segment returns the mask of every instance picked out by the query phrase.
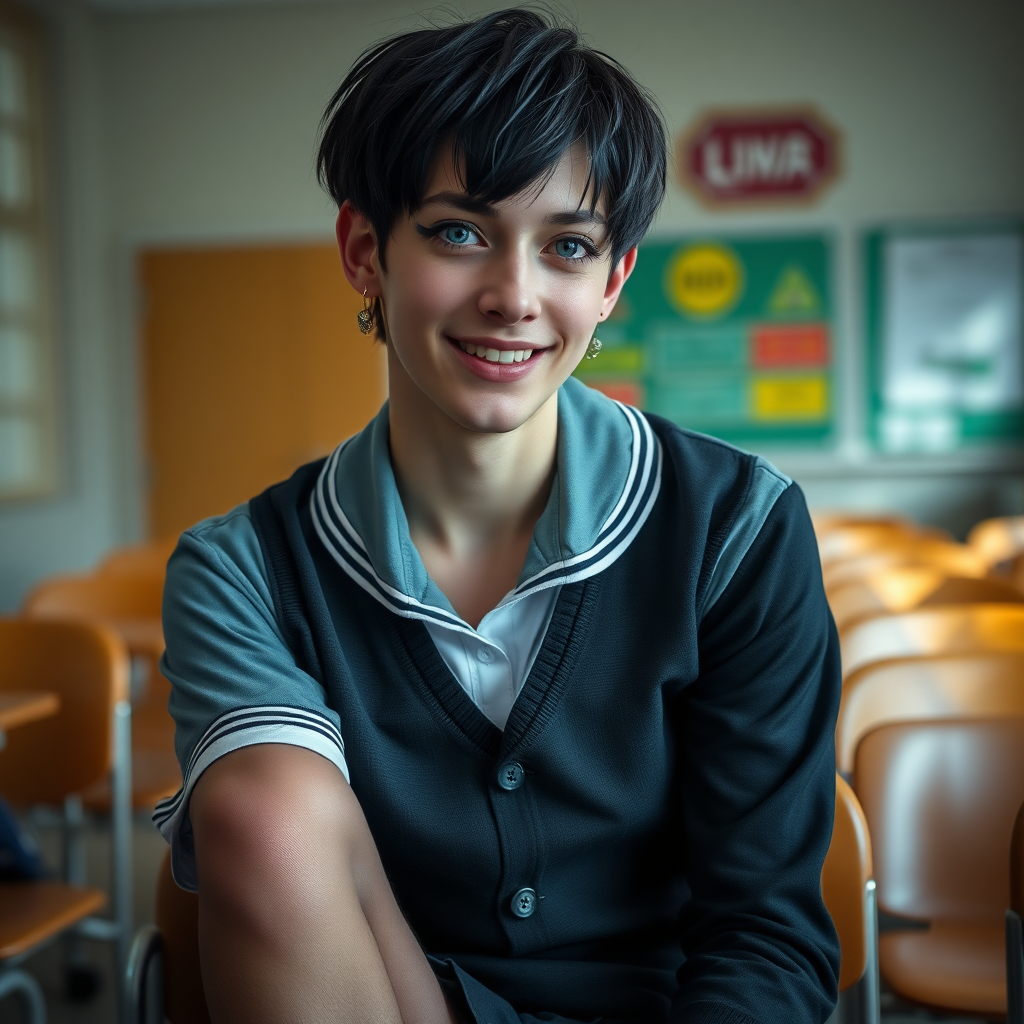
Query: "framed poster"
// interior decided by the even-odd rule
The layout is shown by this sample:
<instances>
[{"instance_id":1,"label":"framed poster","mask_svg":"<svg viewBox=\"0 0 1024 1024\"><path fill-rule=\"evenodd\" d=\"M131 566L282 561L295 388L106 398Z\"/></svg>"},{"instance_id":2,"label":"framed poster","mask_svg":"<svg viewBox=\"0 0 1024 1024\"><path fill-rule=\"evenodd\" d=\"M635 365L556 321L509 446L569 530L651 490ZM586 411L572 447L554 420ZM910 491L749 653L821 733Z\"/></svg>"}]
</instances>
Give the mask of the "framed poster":
<instances>
[{"instance_id":1,"label":"framed poster","mask_svg":"<svg viewBox=\"0 0 1024 1024\"><path fill-rule=\"evenodd\" d=\"M596 359L583 362L576 375L611 396L669 418L680 425L747 446L779 445L826 446L834 440L833 365L834 342L830 238L819 234L716 238L696 237L643 244L636 267L611 318L597 330L604 347Z\"/></svg>"},{"instance_id":2,"label":"framed poster","mask_svg":"<svg viewBox=\"0 0 1024 1024\"><path fill-rule=\"evenodd\" d=\"M993 444L1024 439L1024 222L995 225L942 227L901 227L872 232L866 240L869 425L872 441L879 450L891 452L942 452L982 444Z\"/></svg>"}]
</instances>

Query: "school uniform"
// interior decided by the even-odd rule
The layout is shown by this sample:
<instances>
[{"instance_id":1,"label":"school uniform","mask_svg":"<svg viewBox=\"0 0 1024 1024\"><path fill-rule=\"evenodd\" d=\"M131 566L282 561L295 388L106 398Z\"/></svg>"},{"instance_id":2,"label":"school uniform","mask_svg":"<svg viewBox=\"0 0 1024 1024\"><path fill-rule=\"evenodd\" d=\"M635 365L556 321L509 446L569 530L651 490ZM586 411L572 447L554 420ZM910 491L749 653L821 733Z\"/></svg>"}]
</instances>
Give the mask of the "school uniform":
<instances>
[{"instance_id":1,"label":"school uniform","mask_svg":"<svg viewBox=\"0 0 1024 1024\"><path fill-rule=\"evenodd\" d=\"M799 488L764 460L606 399L571 378L560 391L556 478L515 589L474 629L461 619L427 574L411 540L389 460L387 406L363 432L258 498L185 533L169 565L164 607L167 675L185 784L178 796L158 806L155 819L171 846L175 878L188 889L196 883L188 795L203 770L219 756L252 743L285 742L313 750L337 764L358 797L400 905L451 999L467 1018L485 1024L554 1020L707 1024L825 1021L835 1003L839 946L818 887L834 810L834 728L840 688L838 644L823 593L813 532Z\"/></svg>"}]
</instances>

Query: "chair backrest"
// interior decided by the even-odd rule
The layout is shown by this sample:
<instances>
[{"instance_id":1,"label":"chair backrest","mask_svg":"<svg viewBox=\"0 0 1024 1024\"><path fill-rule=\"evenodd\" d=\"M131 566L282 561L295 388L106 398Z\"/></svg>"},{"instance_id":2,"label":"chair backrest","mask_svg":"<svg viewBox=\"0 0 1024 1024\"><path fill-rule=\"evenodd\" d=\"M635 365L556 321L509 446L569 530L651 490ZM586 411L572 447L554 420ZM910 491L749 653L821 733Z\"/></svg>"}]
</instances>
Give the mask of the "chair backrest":
<instances>
[{"instance_id":1,"label":"chair backrest","mask_svg":"<svg viewBox=\"0 0 1024 1024\"><path fill-rule=\"evenodd\" d=\"M949 542L951 538L947 532L933 527L920 527L902 520L874 522L859 522L833 527L822 532L818 537L819 554L823 565L827 565L834 561L858 556L882 548L918 542Z\"/></svg>"},{"instance_id":2,"label":"chair backrest","mask_svg":"<svg viewBox=\"0 0 1024 1024\"><path fill-rule=\"evenodd\" d=\"M158 875L155 914L156 924L163 938L164 961L164 1017L172 1024L210 1024L201 975L198 939L198 895L179 888L172 878L169 850L164 855Z\"/></svg>"},{"instance_id":3,"label":"chair backrest","mask_svg":"<svg viewBox=\"0 0 1024 1024\"><path fill-rule=\"evenodd\" d=\"M871 844L867 823L859 803L850 786L837 774L835 818L831 843L823 865L821 879L822 896L839 936L841 951L839 990L843 991L859 981L867 969L870 955L870 937L873 922L869 920L866 899L867 884L872 878Z\"/></svg>"},{"instance_id":4,"label":"chair backrest","mask_svg":"<svg viewBox=\"0 0 1024 1024\"><path fill-rule=\"evenodd\" d=\"M114 621L123 619L160 618L162 602L163 577L151 574L113 573L96 575L70 575L55 577L43 581L32 590L23 603L23 613L35 617Z\"/></svg>"},{"instance_id":5,"label":"chair backrest","mask_svg":"<svg viewBox=\"0 0 1024 1024\"><path fill-rule=\"evenodd\" d=\"M113 761L113 720L116 703L129 700L129 660L123 642L108 628L95 624L0 618L0 688L23 691L49 691L57 694L61 702L58 715L18 727L10 733L0 764L0 792L17 804L61 802L67 795L80 793L109 775Z\"/></svg>"},{"instance_id":6,"label":"chair backrest","mask_svg":"<svg viewBox=\"0 0 1024 1024\"><path fill-rule=\"evenodd\" d=\"M23 602L23 614L33 618L63 619L101 622L110 626L121 635L133 653L147 656L155 663L163 649L163 636L161 622L164 576L153 574L111 573L96 575L69 575L50 578L37 585Z\"/></svg>"},{"instance_id":7,"label":"chair backrest","mask_svg":"<svg viewBox=\"0 0 1024 1024\"><path fill-rule=\"evenodd\" d=\"M899 527L912 532L915 528L913 521L903 516L891 513L858 513L850 511L811 509L810 514L815 534L819 539L830 533L849 527L877 525Z\"/></svg>"},{"instance_id":8,"label":"chair backrest","mask_svg":"<svg viewBox=\"0 0 1024 1024\"><path fill-rule=\"evenodd\" d=\"M1024 798L1024 718L978 721L947 721L885 725L869 733L857 747L853 787L861 802L871 834L879 908L888 912L912 918L960 923L991 924L1001 928L1009 898L1009 855L1014 818Z\"/></svg>"},{"instance_id":9,"label":"chair backrest","mask_svg":"<svg viewBox=\"0 0 1024 1024\"><path fill-rule=\"evenodd\" d=\"M977 550L988 563L993 566L1011 559L1024 552L1024 515L997 517L981 521L972 528L967 537L967 544Z\"/></svg>"},{"instance_id":10,"label":"chair backrest","mask_svg":"<svg viewBox=\"0 0 1024 1024\"><path fill-rule=\"evenodd\" d=\"M1024 603L1024 591L1007 581L983 578L952 576L933 566L898 566L872 572L859 579L849 581L834 588L829 595L829 602L837 628L841 631L858 621L879 614L905 612L916 608L952 604L987 603Z\"/></svg>"},{"instance_id":11,"label":"chair backrest","mask_svg":"<svg viewBox=\"0 0 1024 1024\"><path fill-rule=\"evenodd\" d=\"M824 588L830 593L840 586L851 581L864 578L876 572L900 567L923 566L939 569L947 576L984 577L988 570L988 565L977 552L967 546L945 541L912 539L902 543L889 545L857 555L823 564L822 571Z\"/></svg>"},{"instance_id":12,"label":"chair backrest","mask_svg":"<svg viewBox=\"0 0 1024 1024\"><path fill-rule=\"evenodd\" d=\"M844 679L849 679L856 670L870 663L896 658L990 651L1024 651L1024 605L1006 604L973 604L922 608L909 612L867 619L855 624L839 635Z\"/></svg>"},{"instance_id":13,"label":"chair backrest","mask_svg":"<svg viewBox=\"0 0 1024 1024\"><path fill-rule=\"evenodd\" d=\"M96 568L96 574L156 575L162 579L165 575L167 563L177 543L177 537L171 537L140 544L123 546L113 549L105 556Z\"/></svg>"},{"instance_id":14,"label":"chair backrest","mask_svg":"<svg viewBox=\"0 0 1024 1024\"><path fill-rule=\"evenodd\" d=\"M852 773L857 745L864 736L881 725L915 721L951 719L985 719L1005 717L1024 717L1024 652L982 652L976 653L901 659L866 665L852 674L844 683L836 730L837 766L841 772Z\"/></svg>"}]
</instances>

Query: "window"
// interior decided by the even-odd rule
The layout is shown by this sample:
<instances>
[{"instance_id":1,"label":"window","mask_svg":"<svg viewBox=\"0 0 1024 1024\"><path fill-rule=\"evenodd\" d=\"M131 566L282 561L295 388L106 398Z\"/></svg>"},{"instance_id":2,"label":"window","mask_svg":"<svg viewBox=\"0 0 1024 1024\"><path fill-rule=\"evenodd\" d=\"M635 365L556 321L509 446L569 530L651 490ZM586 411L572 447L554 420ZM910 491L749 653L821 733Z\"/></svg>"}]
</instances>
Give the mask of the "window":
<instances>
[{"instance_id":1,"label":"window","mask_svg":"<svg viewBox=\"0 0 1024 1024\"><path fill-rule=\"evenodd\" d=\"M55 437L49 283L49 264L42 149L44 130L41 88L41 32L27 16L0 4L0 499L39 496L56 488Z\"/></svg>"}]
</instances>

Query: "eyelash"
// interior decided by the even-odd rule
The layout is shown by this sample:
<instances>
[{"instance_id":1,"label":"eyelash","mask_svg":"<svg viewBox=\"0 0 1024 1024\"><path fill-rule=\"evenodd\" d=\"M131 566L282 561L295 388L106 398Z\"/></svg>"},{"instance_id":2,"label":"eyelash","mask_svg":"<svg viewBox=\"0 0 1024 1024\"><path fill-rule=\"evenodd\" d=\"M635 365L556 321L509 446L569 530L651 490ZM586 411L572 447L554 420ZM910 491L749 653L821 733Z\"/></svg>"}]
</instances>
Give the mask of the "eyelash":
<instances>
[{"instance_id":1,"label":"eyelash","mask_svg":"<svg viewBox=\"0 0 1024 1024\"><path fill-rule=\"evenodd\" d=\"M456 226L465 228L478 236L480 233L469 223L450 219L431 226L416 225L416 230L425 238L434 239L446 249L458 251L467 247L463 245L458 245L442 238L441 234L446 228ZM584 236L572 235L559 237L553 244L562 241L571 241L580 245L583 249L585 254L579 257L557 257L563 262L569 264L585 264L601 257L601 252L593 242Z\"/></svg>"}]
</instances>

